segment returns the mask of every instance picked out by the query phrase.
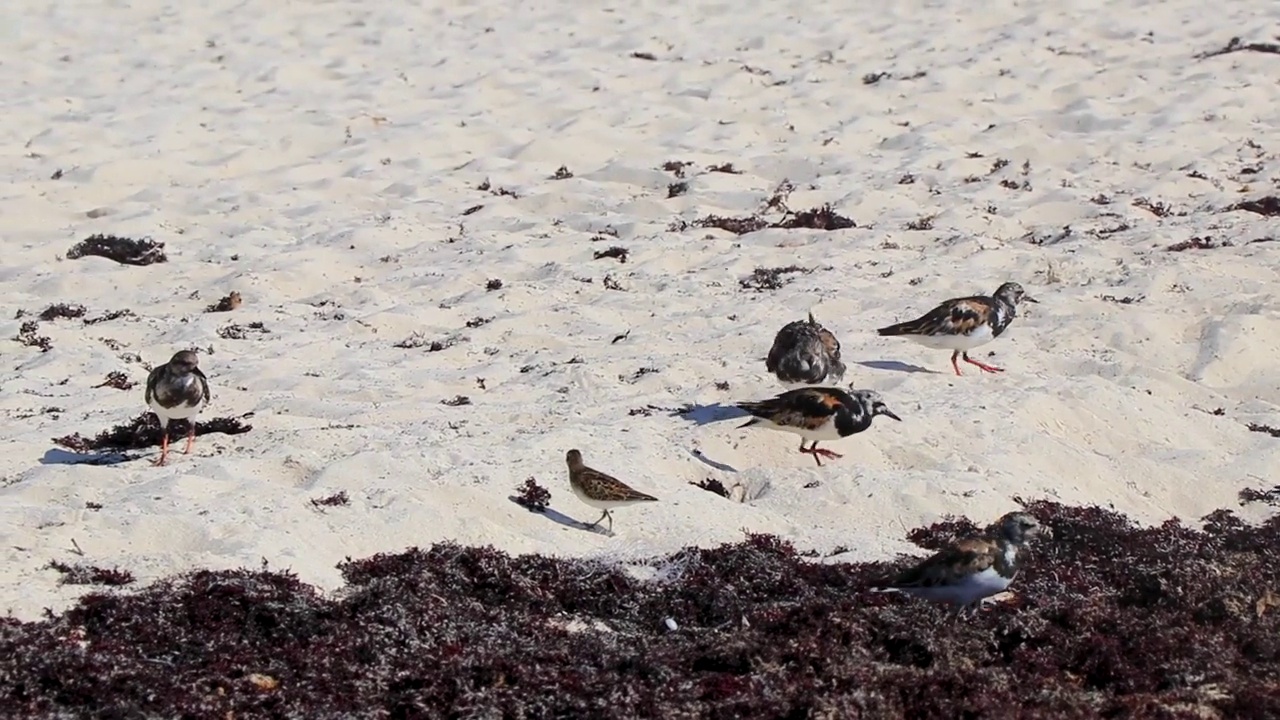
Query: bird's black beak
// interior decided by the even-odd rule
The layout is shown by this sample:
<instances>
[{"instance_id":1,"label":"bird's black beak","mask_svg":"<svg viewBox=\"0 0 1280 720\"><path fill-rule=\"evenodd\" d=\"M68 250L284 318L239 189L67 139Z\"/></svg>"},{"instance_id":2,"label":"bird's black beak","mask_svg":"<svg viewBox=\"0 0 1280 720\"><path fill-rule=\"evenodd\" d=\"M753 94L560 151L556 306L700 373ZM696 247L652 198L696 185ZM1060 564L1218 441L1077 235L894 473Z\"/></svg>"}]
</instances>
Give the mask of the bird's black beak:
<instances>
[{"instance_id":1,"label":"bird's black beak","mask_svg":"<svg viewBox=\"0 0 1280 720\"><path fill-rule=\"evenodd\" d=\"M1024 294L1022 300L1028 302L1039 304L1039 301L1033 297L1029 295Z\"/></svg>"},{"instance_id":2,"label":"bird's black beak","mask_svg":"<svg viewBox=\"0 0 1280 720\"><path fill-rule=\"evenodd\" d=\"M901 421L901 418L891 411L886 408L877 413L891 418L897 421Z\"/></svg>"}]
</instances>

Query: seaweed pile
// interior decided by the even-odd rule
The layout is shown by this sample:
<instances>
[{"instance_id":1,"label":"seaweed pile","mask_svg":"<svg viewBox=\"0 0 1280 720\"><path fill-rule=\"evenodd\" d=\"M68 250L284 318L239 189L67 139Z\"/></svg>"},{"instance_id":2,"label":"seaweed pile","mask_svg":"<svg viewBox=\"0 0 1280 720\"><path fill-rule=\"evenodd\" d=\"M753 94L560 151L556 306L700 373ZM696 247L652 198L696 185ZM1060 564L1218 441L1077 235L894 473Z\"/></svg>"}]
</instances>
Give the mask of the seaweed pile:
<instances>
[{"instance_id":1,"label":"seaweed pile","mask_svg":"<svg viewBox=\"0 0 1280 720\"><path fill-rule=\"evenodd\" d=\"M77 259L93 256L106 258L121 264L143 266L158 263L167 262L167 256L164 250L164 243L157 242L148 238L138 239L109 235L95 234L72 246L66 253L67 259Z\"/></svg>"},{"instance_id":2,"label":"seaweed pile","mask_svg":"<svg viewBox=\"0 0 1280 720\"><path fill-rule=\"evenodd\" d=\"M86 438L78 433L51 439L55 444L79 453L85 453L94 451L138 449L161 445L164 432L157 417L152 412L143 412L130 421L102 431L92 438ZM252 426L244 423L238 418L221 417L205 421L196 421L194 434L198 436L212 433L239 434L252 430ZM181 437L190 427L190 420L174 420L169 427L171 437Z\"/></svg>"},{"instance_id":3,"label":"seaweed pile","mask_svg":"<svg viewBox=\"0 0 1280 720\"><path fill-rule=\"evenodd\" d=\"M347 587L328 597L284 571L197 571L156 583L140 591L91 593L67 611L30 623L0 618L0 715L7 717L75 717L702 718L1140 718L1280 718L1280 518L1252 527L1225 509L1204 518L1202 529L1171 522L1146 529L1109 510L1032 501L1025 507L1053 530L1054 540L1034 546L1033 561L1014 585L1015 600L993 604L974 618L953 622L943 608L894 594L867 590L899 563L819 563L776 537L750 534L741 542L708 549L691 548L647 563L654 577L642 580L625 568L590 561L507 555L491 548L439 544L340 564ZM973 525L957 518L910 534L915 543L931 548Z\"/></svg>"}]
</instances>

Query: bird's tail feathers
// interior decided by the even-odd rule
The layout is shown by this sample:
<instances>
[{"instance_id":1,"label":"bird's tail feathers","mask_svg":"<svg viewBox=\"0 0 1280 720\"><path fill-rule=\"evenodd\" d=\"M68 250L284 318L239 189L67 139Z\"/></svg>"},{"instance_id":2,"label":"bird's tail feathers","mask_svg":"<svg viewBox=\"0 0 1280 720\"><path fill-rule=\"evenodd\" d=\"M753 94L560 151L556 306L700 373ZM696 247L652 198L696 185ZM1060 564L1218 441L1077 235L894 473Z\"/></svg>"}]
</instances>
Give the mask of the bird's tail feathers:
<instances>
[{"instance_id":1,"label":"bird's tail feathers","mask_svg":"<svg viewBox=\"0 0 1280 720\"><path fill-rule=\"evenodd\" d=\"M922 330L919 320L912 320L877 329L879 336L892 336L921 334Z\"/></svg>"},{"instance_id":2,"label":"bird's tail feathers","mask_svg":"<svg viewBox=\"0 0 1280 720\"><path fill-rule=\"evenodd\" d=\"M816 382L825 376L827 372L827 367L821 356L815 352L806 352L786 356L779 362L776 374L779 378L787 382L802 382L807 383Z\"/></svg>"}]
</instances>

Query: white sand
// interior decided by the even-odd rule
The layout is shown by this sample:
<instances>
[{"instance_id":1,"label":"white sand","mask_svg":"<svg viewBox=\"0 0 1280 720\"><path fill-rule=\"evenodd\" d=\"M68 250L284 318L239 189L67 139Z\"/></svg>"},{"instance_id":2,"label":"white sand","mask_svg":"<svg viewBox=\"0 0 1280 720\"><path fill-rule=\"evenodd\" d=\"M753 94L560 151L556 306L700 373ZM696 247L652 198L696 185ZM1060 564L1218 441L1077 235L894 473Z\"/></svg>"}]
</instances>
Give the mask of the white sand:
<instances>
[{"instance_id":1,"label":"white sand","mask_svg":"<svg viewBox=\"0 0 1280 720\"><path fill-rule=\"evenodd\" d=\"M633 3L600 10L579 2L441 4L433 10L365 2L49 3L14 0L0 14L2 220L0 530L0 607L26 619L69 604L87 588L59 586L49 560L129 568L144 582L192 567L274 566L333 589L340 560L450 539L522 552L629 557L739 539L744 529L780 534L803 548L851 547L855 560L910 550L902 531L953 512L987 520L1013 507L1013 496L1111 505L1148 523L1233 506L1239 488L1276 485L1280 440L1245 429L1248 421L1280 425L1280 243L1245 244L1280 232L1276 219L1214 209L1280 191L1278 56L1247 52L1193 60L1237 35L1266 42L1280 25L1277 9L1246 3L1023 2L783 3ZM757 399L779 390L762 361L775 331L811 309L840 336L854 385L878 389L906 422L879 421L868 433L827 446L846 455L819 469L790 436L629 410ZM204 419L254 412L250 434L205 436L167 467L74 465L49 439L75 432L90 435L142 413L145 371L187 346L199 347L215 398ZM873 333L951 296L989 291L1015 279L1042 301L977 356L1009 368L1002 376L951 375L947 354ZM588 522L597 516L569 493L563 456L568 447L662 502L617 511L614 538L568 528L506 499L530 475L553 492L553 510ZM849 231L668 232L673 219L752 213L784 178L795 183L794 210L829 202L860 225ZM74 242L98 231L165 241L170 263L140 268L62 256ZM55 346L48 354L13 342L19 308L35 313L54 302L84 303L92 315L129 307L139 317L88 326L72 319L40 324ZM817 267L774 293L743 292L737 283L756 267ZM688 485L705 477L770 484L770 494L740 505ZM688 194L668 200L664 161L690 161ZM1205 234L1236 243L1233 248L1170 254L1163 246ZM413 333L467 339L441 352L392 347ZM257 321L271 334L225 341L218 328ZM246 304L228 315L201 312L232 289ZM129 392L94 387L116 369L141 383ZM352 503L318 513L308 501L342 490ZM1162 219L1131 204L1143 196L1179 213ZM592 256L612 244L631 250L627 264ZM735 471L718 471L690 455L694 447ZM476 190L487 178L519 199ZM744 174L707 173L714 163L731 163ZM903 226L934 214L932 231ZM563 164L574 178L547 179ZM471 406L441 405L461 393Z\"/></svg>"}]
</instances>

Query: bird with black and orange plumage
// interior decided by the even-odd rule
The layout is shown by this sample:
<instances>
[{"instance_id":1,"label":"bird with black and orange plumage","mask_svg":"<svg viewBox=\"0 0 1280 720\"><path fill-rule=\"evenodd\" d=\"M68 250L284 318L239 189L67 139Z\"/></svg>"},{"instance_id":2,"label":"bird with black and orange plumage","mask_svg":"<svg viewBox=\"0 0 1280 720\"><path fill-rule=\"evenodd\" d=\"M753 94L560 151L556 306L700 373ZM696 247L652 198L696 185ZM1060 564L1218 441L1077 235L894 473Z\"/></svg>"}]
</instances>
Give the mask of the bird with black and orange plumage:
<instances>
[{"instance_id":1,"label":"bird with black and orange plumage","mask_svg":"<svg viewBox=\"0 0 1280 720\"><path fill-rule=\"evenodd\" d=\"M816 320L810 311L806 320L798 320L787 323L777 333L766 359L766 370L772 374L788 389L839 383L847 369L841 358L841 345L833 333Z\"/></svg>"},{"instance_id":2,"label":"bird with black and orange plumage","mask_svg":"<svg viewBox=\"0 0 1280 720\"><path fill-rule=\"evenodd\" d=\"M1023 302L1039 303L1016 282L1005 282L990 296L973 296L946 300L921 317L878 329L878 335L904 337L929 348L954 350L951 359L956 375L962 375L956 359L961 358L985 372L997 373L1004 369L971 359L968 355L968 351L988 343L1000 336L1017 316L1017 306Z\"/></svg>"},{"instance_id":3,"label":"bird with black and orange plumage","mask_svg":"<svg viewBox=\"0 0 1280 720\"><path fill-rule=\"evenodd\" d=\"M174 354L169 362L156 367L149 374L145 388L145 402L158 418L162 431L161 454L152 464L159 466L166 463L169 447L169 424L171 420L180 419L188 421L189 428L184 454L190 453L195 439L195 418L210 401L210 393L207 378L198 366L198 356L193 350L183 350Z\"/></svg>"},{"instance_id":4,"label":"bird with black and orange plumage","mask_svg":"<svg viewBox=\"0 0 1280 720\"><path fill-rule=\"evenodd\" d=\"M956 539L931 556L907 567L875 590L894 591L952 606L957 616L967 609L976 610L985 599L1006 591L1017 576L1024 560L1024 551L1031 540L1040 537L1052 538L1052 532L1029 513L1016 511L1004 515L984 531L974 536Z\"/></svg>"},{"instance_id":5,"label":"bird with black and orange plumage","mask_svg":"<svg viewBox=\"0 0 1280 720\"><path fill-rule=\"evenodd\" d=\"M757 427L795 434L801 437L799 452L812 455L819 466L823 465L819 457L840 458L841 454L816 446L821 441L832 441L865 431L870 427L875 416L885 416L901 422L900 417L890 410L878 392L871 390L855 390L847 391L833 387L806 387L788 391L767 400L736 403L737 407L749 413L754 417L739 428Z\"/></svg>"}]
</instances>

